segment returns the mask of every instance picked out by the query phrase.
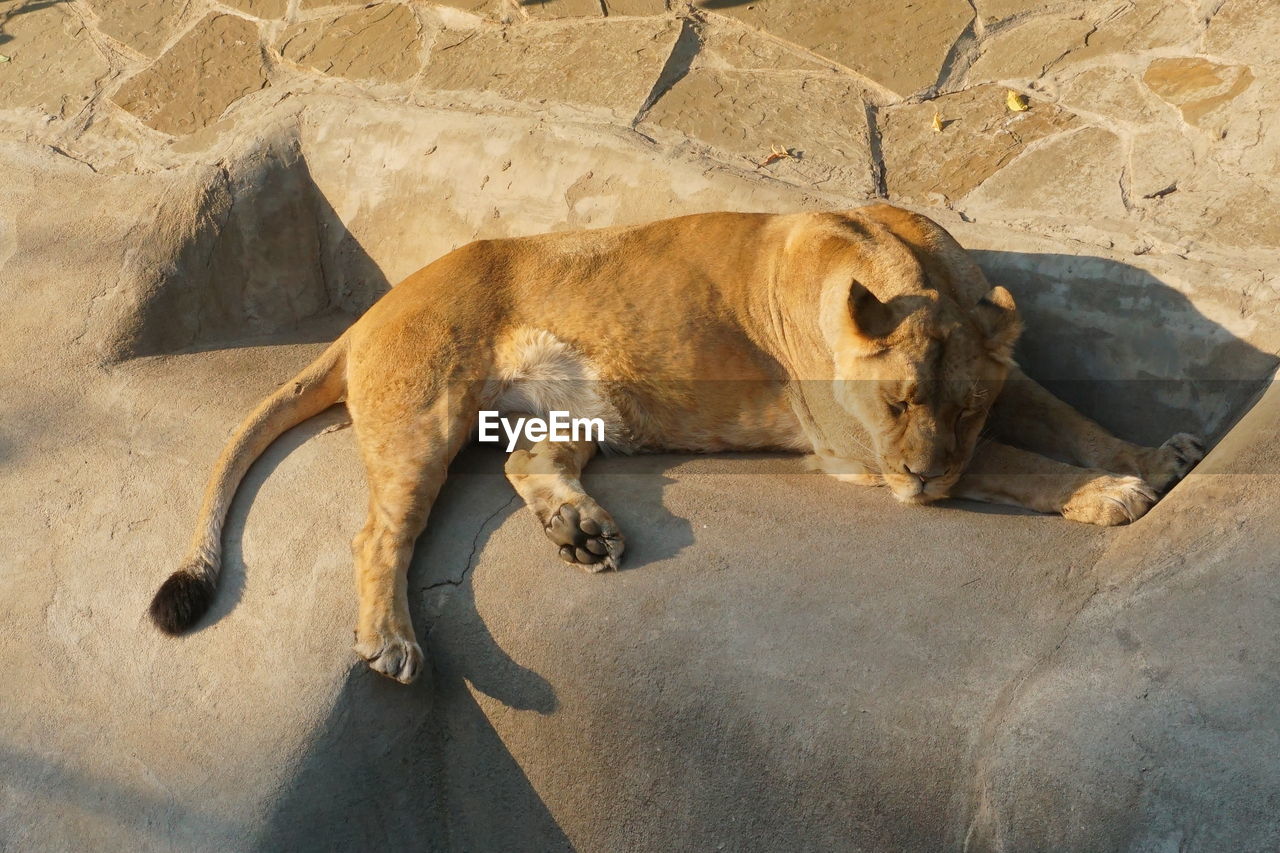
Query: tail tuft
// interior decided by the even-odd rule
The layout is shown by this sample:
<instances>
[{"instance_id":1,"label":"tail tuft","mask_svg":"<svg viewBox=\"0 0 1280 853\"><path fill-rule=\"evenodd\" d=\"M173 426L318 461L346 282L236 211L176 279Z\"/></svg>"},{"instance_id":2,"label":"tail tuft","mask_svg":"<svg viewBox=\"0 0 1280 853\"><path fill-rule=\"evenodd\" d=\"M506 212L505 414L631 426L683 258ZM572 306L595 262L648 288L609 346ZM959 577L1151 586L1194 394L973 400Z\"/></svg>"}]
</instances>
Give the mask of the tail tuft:
<instances>
[{"instance_id":1,"label":"tail tuft","mask_svg":"<svg viewBox=\"0 0 1280 853\"><path fill-rule=\"evenodd\" d=\"M215 595L215 583L207 573L195 574L188 568L173 573L158 590L149 608L150 616L162 632L171 635L178 635L189 629L209 608Z\"/></svg>"}]
</instances>

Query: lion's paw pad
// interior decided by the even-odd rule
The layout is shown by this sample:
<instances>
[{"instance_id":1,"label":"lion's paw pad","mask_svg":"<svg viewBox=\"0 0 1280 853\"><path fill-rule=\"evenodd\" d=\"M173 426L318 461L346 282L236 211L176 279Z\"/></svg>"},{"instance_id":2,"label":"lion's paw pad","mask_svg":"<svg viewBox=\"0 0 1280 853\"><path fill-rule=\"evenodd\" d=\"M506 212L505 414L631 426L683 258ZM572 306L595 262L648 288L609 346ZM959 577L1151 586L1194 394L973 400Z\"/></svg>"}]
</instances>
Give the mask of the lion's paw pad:
<instances>
[{"instance_id":1,"label":"lion's paw pad","mask_svg":"<svg viewBox=\"0 0 1280 853\"><path fill-rule=\"evenodd\" d=\"M585 569L592 572L617 569L624 549L624 541L617 525L608 512L593 503L582 505L563 503L549 518L544 526L546 534L559 548L560 557L567 562L580 565Z\"/></svg>"}]
</instances>

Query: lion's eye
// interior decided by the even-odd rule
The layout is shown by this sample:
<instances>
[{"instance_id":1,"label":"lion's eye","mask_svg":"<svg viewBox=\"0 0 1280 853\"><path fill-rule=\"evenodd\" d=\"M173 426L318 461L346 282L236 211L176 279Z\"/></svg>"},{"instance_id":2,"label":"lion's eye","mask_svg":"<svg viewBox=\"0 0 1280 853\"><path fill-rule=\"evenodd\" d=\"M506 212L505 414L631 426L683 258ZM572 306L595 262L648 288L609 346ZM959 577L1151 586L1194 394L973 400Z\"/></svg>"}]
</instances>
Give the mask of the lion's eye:
<instances>
[{"instance_id":1,"label":"lion's eye","mask_svg":"<svg viewBox=\"0 0 1280 853\"><path fill-rule=\"evenodd\" d=\"M908 407L907 401L898 401L896 402L891 402L889 405L890 410L895 416L899 416L905 413Z\"/></svg>"}]
</instances>

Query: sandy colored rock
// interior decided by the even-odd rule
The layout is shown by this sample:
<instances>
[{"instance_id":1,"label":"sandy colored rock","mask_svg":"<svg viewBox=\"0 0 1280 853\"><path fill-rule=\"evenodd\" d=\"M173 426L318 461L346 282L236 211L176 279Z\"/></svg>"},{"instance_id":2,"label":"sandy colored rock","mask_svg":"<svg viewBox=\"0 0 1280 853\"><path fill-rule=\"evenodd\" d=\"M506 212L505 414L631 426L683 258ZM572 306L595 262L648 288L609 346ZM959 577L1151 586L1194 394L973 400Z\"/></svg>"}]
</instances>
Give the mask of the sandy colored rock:
<instances>
[{"instance_id":1,"label":"sandy colored rock","mask_svg":"<svg viewBox=\"0 0 1280 853\"><path fill-rule=\"evenodd\" d=\"M1162 127L1157 129L1138 132L1133 135L1129 163L1130 192L1134 199L1146 199L1170 193L1194 174L1196 168L1194 150L1189 140L1181 134Z\"/></svg>"},{"instance_id":2,"label":"sandy colored rock","mask_svg":"<svg viewBox=\"0 0 1280 853\"><path fill-rule=\"evenodd\" d=\"M603 12L600 0L440 0L435 5L450 7L507 22L519 22L529 20L586 17L601 17Z\"/></svg>"},{"instance_id":3,"label":"sandy colored rock","mask_svg":"<svg viewBox=\"0 0 1280 853\"><path fill-rule=\"evenodd\" d=\"M1094 25L1083 17L1071 18L1056 16L1042 16L1001 31L984 42L981 55L969 68L966 79L971 84L1001 80L1036 80L1073 50L1083 46L1094 29Z\"/></svg>"},{"instance_id":4,"label":"sandy colored rock","mask_svg":"<svg viewBox=\"0 0 1280 853\"><path fill-rule=\"evenodd\" d=\"M404 81L415 75L421 64L420 24L407 6L396 4L378 4L332 18L308 21L287 29L280 38L279 51L285 59L318 72L352 79L394 83Z\"/></svg>"},{"instance_id":5,"label":"sandy colored rock","mask_svg":"<svg viewBox=\"0 0 1280 853\"><path fill-rule=\"evenodd\" d=\"M864 104L865 91L850 82L822 77L771 79L743 72L696 69L681 79L658 100L641 125L642 129L658 128L735 156L734 165L740 168L760 168L763 173L814 186L827 186L858 195L872 196L870 146ZM774 149L788 149L796 155L761 166Z\"/></svg>"},{"instance_id":6,"label":"sandy colored rock","mask_svg":"<svg viewBox=\"0 0 1280 853\"><path fill-rule=\"evenodd\" d=\"M454 92L490 93L511 100L560 103L606 109L630 119L640 110L654 87L680 33L680 22L668 19L591 23L589 32L558 27L536 28L515 27L502 30L445 31L438 36L420 83L421 89Z\"/></svg>"},{"instance_id":7,"label":"sandy colored rock","mask_svg":"<svg viewBox=\"0 0 1280 853\"><path fill-rule=\"evenodd\" d=\"M1178 107L1187 123L1199 126L1204 123L1209 113L1226 106L1253 83L1253 74L1248 67L1222 65L1194 57L1158 59L1150 63L1142 79L1150 89L1166 101Z\"/></svg>"},{"instance_id":8,"label":"sandy colored rock","mask_svg":"<svg viewBox=\"0 0 1280 853\"><path fill-rule=\"evenodd\" d=\"M1007 215L1016 211L1048 216L1096 219L1100 217L1124 218L1125 209L1120 190L1123 147L1115 135L1099 128L1084 127L1046 140L1021 155L989 178L959 203L962 209L986 216Z\"/></svg>"},{"instance_id":9,"label":"sandy colored rock","mask_svg":"<svg viewBox=\"0 0 1280 853\"><path fill-rule=\"evenodd\" d=\"M7 5L0 14L0 53L9 57L9 62L0 63L0 107L38 107L52 114L66 115L88 101L109 70L107 62L93 44L89 33L70 10L38 0Z\"/></svg>"},{"instance_id":10,"label":"sandy colored rock","mask_svg":"<svg viewBox=\"0 0 1280 853\"><path fill-rule=\"evenodd\" d=\"M600 0L523 0L519 5L519 9L532 18L548 18L599 17L603 14Z\"/></svg>"},{"instance_id":11,"label":"sandy colored rock","mask_svg":"<svg viewBox=\"0 0 1280 853\"><path fill-rule=\"evenodd\" d=\"M258 29L252 24L236 16L215 14L207 17L152 65L126 81L111 98L114 102L156 130L175 135L190 133L214 122L235 100L268 84L261 60Z\"/></svg>"},{"instance_id":12,"label":"sandy colored rock","mask_svg":"<svg viewBox=\"0 0 1280 853\"><path fill-rule=\"evenodd\" d=\"M813 55L788 48L766 34L738 26L718 26L703 30L701 48L698 55L698 63L706 66L747 70L798 70L802 71L833 70L834 66Z\"/></svg>"},{"instance_id":13,"label":"sandy colored rock","mask_svg":"<svg viewBox=\"0 0 1280 853\"><path fill-rule=\"evenodd\" d=\"M1136 0L1131 4L1121 5L1111 14L1112 7L1104 7L1098 19L1098 30L1089 37L1087 45L1072 51L1068 61L1072 62L1098 58L1113 53L1126 53L1185 45L1193 46L1199 37L1202 26L1184 3L1161 0Z\"/></svg>"},{"instance_id":14,"label":"sandy colored rock","mask_svg":"<svg viewBox=\"0 0 1280 853\"><path fill-rule=\"evenodd\" d=\"M283 18L288 8L288 0L224 0L228 5L253 16L264 19L276 19Z\"/></svg>"},{"instance_id":15,"label":"sandy colored rock","mask_svg":"<svg viewBox=\"0 0 1280 853\"><path fill-rule=\"evenodd\" d=\"M512 0L439 0L432 5L456 9L478 15L488 14L493 17L501 17L513 20L520 18L518 8ZM302 0L314 6L331 5L335 0Z\"/></svg>"},{"instance_id":16,"label":"sandy colored rock","mask_svg":"<svg viewBox=\"0 0 1280 853\"><path fill-rule=\"evenodd\" d=\"M1274 20L1277 7L1269 0L1226 0L1211 19L1204 36L1203 51L1237 61L1265 64L1274 64L1280 61L1277 51L1275 32L1266 24Z\"/></svg>"},{"instance_id":17,"label":"sandy colored rock","mask_svg":"<svg viewBox=\"0 0 1280 853\"><path fill-rule=\"evenodd\" d=\"M1187 176L1177 187L1177 191L1159 199L1147 212L1148 219L1167 238L1193 247L1214 246L1227 250L1273 253L1280 247L1280 220L1274 213L1280 206L1280 194L1273 185L1239 178L1208 167Z\"/></svg>"},{"instance_id":18,"label":"sandy colored rock","mask_svg":"<svg viewBox=\"0 0 1280 853\"><path fill-rule=\"evenodd\" d=\"M1280 112L1275 106L1280 100L1280 65L1254 65L1249 71L1252 80L1241 93L1198 116L1196 128L1209 142L1211 157L1231 174L1251 176L1262 184L1280 179Z\"/></svg>"},{"instance_id":19,"label":"sandy colored rock","mask_svg":"<svg viewBox=\"0 0 1280 853\"><path fill-rule=\"evenodd\" d=\"M170 0L93 0L90 4L99 21L99 29L105 34L147 56L155 57L169 40L191 6L189 1L175 3Z\"/></svg>"},{"instance_id":20,"label":"sandy colored rock","mask_svg":"<svg viewBox=\"0 0 1280 853\"><path fill-rule=\"evenodd\" d=\"M714 2L706 4L718 14L728 15L862 74L902 97L924 89L936 82L947 53L973 17L973 8L964 0L926 0L901 6L886 5L876 0L857 0L840 4L812 3L802 0L764 0L750 4L726 5Z\"/></svg>"},{"instance_id":21,"label":"sandy colored rock","mask_svg":"<svg viewBox=\"0 0 1280 853\"><path fill-rule=\"evenodd\" d=\"M1077 109L1084 114L1099 114L1124 124L1167 124L1171 133L1180 132L1176 114L1162 101L1154 96L1138 75L1125 68L1104 64L1064 78L1056 88L1061 103L1068 108Z\"/></svg>"},{"instance_id":22,"label":"sandy colored rock","mask_svg":"<svg viewBox=\"0 0 1280 853\"><path fill-rule=\"evenodd\" d=\"M610 15L623 16L632 15L636 16L662 14L668 10L668 3L664 0L603 0Z\"/></svg>"},{"instance_id":23,"label":"sandy colored rock","mask_svg":"<svg viewBox=\"0 0 1280 853\"><path fill-rule=\"evenodd\" d=\"M1006 88L995 86L982 86L920 103L896 105L881 110L879 120L886 186L891 199L917 203L946 203L962 197L1022 153L1028 145L1046 136L1077 126L1079 122L1071 115L1046 102L1033 102L1030 111L1010 112L1005 105ZM933 130L933 118L936 113L945 125L940 133Z\"/></svg>"},{"instance_id":24,"label":"sandy colored rock","mask_svg":"<svg viewBox=\"0 0 1280 853\"><path fill-rule=\"evenodd\" d=\"M1058 13L1068 10L1072 12L1081 11L1091 4L1089 0L1071 0L1065 3L1060 0L976 0L975 6L985 22L999 21L1016 16L1029 16L1047 12Z\"/></svg>"}]
</instances>

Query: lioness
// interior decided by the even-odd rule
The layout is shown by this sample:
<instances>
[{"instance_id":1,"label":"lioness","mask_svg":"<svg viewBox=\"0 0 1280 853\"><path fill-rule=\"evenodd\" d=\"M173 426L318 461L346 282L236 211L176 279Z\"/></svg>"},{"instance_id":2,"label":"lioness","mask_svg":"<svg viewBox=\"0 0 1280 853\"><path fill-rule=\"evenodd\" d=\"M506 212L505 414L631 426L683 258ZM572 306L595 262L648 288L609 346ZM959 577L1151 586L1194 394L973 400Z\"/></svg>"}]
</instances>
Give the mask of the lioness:
<instances>
[{"instance_id":1,"label":"lioness","mask_svg":"<svg viewBox=\"0 0 1280 853\"><path fill-rule=\"evenodd\" d=\"M1105 526L1136 520L1203 455L1199 439L1181 433L1154 450L1117 439L1021 374L1011 355L1022 325L1009 291L991 284L951 235L925 217L882 204L839 213L693 215L640 226L473 242L431 263L388 293L312 364L259 405L232 436L213 469L188 558L158 591L149 611L160 629L175 635L192 625L212 601L220 566L220 534L233 493L251 463L286 430L345 398L369 480L369 519L353 541L359 601L355 648L373 669L408 684L423 667L406 600L406 568L450 463L469 436L481 409L544 417L551 409L604 418L607 445L622 450L714 451L775 449L807 453L818 468L850 483L885 486L903 504L924 504L950 496L1010 504ZM541 441L514 450L505 471L564 559L592 571L617 568L625 543L614 518L585 492L578 478L598 443Z\"/></svg>"}]
</instances>

